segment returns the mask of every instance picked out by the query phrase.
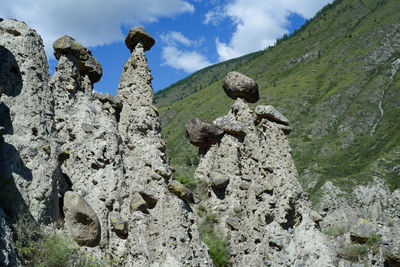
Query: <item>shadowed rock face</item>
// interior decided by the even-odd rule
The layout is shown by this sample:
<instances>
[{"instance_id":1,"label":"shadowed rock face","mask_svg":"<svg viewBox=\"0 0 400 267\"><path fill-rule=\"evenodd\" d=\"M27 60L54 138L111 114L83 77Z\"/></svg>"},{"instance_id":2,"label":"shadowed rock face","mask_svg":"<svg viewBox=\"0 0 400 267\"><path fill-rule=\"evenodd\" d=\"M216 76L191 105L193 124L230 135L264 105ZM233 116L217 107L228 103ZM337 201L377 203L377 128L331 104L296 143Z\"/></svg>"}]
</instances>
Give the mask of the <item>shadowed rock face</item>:
<instances>
[{"instance_id":1,"label":"shadowed rock face","mask_svg":"<svg viewBox=\"0 0 400 267\"><path fill-rule=\"evenodd\" d=\"M254 103L258 101L259 97L258 85L255 81L248 77L238 72L233 71L233 72L228 73L226 77L223 82L223 88L225 92L229 97L233 99L237 99L238 97L243 98L250 103Z\"/></svg>"},{"instance_id":2,"label":"shadowed rock face","mask_svg":"<svg viewBox=\"0 0 400 267\"><path fill-rule=\"evenodd\" d=\"M188 122L185 126L186 130L185 135L191 144L198 147L207 149L212 145L218 142L224 131L219 128L213 124L205 121L198 118L194 118Z\"/></svg>"}]
</instances>

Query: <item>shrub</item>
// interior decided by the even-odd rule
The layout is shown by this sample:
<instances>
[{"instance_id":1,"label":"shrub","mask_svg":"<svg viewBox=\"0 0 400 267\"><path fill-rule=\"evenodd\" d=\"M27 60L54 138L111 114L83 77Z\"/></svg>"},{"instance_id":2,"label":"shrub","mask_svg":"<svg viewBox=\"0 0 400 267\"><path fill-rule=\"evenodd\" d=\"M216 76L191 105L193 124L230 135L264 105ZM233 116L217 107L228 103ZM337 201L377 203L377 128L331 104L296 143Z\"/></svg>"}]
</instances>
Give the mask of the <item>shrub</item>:
<instances>
[{"instance_id":1,"label":"shrub","mask_svg":"<svg viewBox=\"0 0 400 267\"><path fill-rule=\"evenodd\" d=\"M348 232L349 231L349 227L347 226L334 226L330 227L327 227L323 229L323 233L326 235L333 236L339 236L344 234Z\"/></svg>"},{"instance_id":2,"label":"shrub","mask_svg":"<svg viewBox=\"0 0 400 267\"><path fill-rule=\"evenodd\" d=\"M182 175L183 176L179 176L175 179L178 181L183 185L192 190L195 188L196 188L197 184L193 177Z\"/></svg>"},{"instance_id":3,"label":"shrub","mask_svg":"<svg viewBox=\"0 0 400 267\"><path fill-rule=\"evenodd\" d=\"M341 251L341 256L345 259L353 261L357 261L367 254L368 250L366 246L365 245L361 245L357 244L355 245L351 245L347 247L343 248L342 253Z\"/></svg>"},{"instance_id":4,"label":"shrub","mask_svg":"<svg viewBox=\"0 0 400 267\"><path fill-rule=\"evenodd\" d=\"M231 266L229 259L229 255L228 246L227 242L221 239L217 233L215 229L215 225L218 221L216 214L206 214L204 219L200 227L201 237L204 242L208 247L210 256L213 262L215 267L226 267Z\"/></svg>"},{"instance_id":5,"label":"shrub","mask_svg":"<svg viewBox=\"0 0 400 267\"><path fill-rule=\"evenodd\" d=\"M25 212L16 220L13 226L15 233L15 243L21 263L26 266L41 267L67 267L71 266L82 267L113 266L112 262L104 262L84 253L74 241L64 236L54 234L50 234L43 232L35 221L28 212Z\"/></svg>"}]
</instances>

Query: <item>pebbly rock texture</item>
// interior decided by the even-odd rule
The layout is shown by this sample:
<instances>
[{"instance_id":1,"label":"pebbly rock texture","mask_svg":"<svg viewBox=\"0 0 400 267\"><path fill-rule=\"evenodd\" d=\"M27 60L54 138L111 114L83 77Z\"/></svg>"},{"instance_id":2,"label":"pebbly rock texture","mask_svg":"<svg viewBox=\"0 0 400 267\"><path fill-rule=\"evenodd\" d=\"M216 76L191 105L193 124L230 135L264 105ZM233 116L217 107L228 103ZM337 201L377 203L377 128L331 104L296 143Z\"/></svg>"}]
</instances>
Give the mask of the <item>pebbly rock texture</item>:
<instances>
[{"instance_id":1,"label":"pebbly rock texture","mask_svg":"<svg viewBox=\"0 0 400 267\"><path fill-rule=\"evenodd\" d=\"M40 223L46 223L55 222L60 217L58 189L57 185L60 179L56 150L57 145L54 141L54 121L52 115L52 107L53 95L48 86L49 78L48 65L41 37L24 23L13 20L2 20L0 26L0 125L3 129L0 140L0 206L9 217L17 218L22 211L29 210L32 216Z\"/></svg>"},{"instance_id":2,"label":"pebbly rock texture","mask_svg":"<svg viewBox=\"0 0 400 267\"><path fill-rule=\"evenodd\" d=\"M118 260L122 266L212 266L207 249L201 240L194 214L189 205L168 190L168 185L173 178L167 163L165 145L161 138L159 117L153 102L152 79L143 48L147 41L137 34L138 42L132 50L132 56L124 66L117 97L93 92L93 83L101 78L101 67L89 50L78 43L71 37L63 36L53 44L58 62L54 75L49 78L47 61L40 36L24 23L11 20L0 21L0 186L0 209L8 216L16 220L23 211L34 217L44 231L61 233L72 236L86 254L103 264L103 260ZM7 223L1 214L0 225L0 234L5 237L0 243L2 262L14 262L15 254L12 245L12 236ZM132 195L140 197L146 208L130 213ZM55 229L60 221L65 221L65 229Z\"/></svg>"},{"instance_id":3,"label":"pebbly rock texture","mask_svg":"<svg viewBox=\"0 0 400 267\"><path fill-rule=\"evenodd\" d=\"M76 193L69 191L67 191L64 196L64 206L63 206L65 217L65 226L68 231L72 236L73 239L80 245L91 247L97 246L99 244L101 235L100 236L101 230L99 221L94 211L90 206L81 196Z\"/></svg>"},{"instance_id":4,"label":"pebbly rock texture","mask_svg":"<svg viewBox=\"0 0 400 267\"><path fill-rule=\"evenodd\" d=\"M194 118L188 122L185 126L186 129L185 134L186 137L192 145L202 148L206 149L219 141L224 132L219 128L213 124L205 121L198 118Z\"/></svg>"},{"instance_id":5,"label":"pebbly rock texture","mask_svg":"<svg viewBox=\"0 0 400 267\"><path fill-rule=\"evenodd\" d=\"M225 92L229 97L233 99L237 99L238 97L243 98L250 103L255 103L258 101L259 97L258 85L255 81L248 77L238 72L233 71L233 72L228 73L226 77L223 82L223 88Z\"/></svg>"},{"instance_id":6,"label":"pebbly rock texture","mask_svg":"<svg viewBox=\"0 0 400 267\"><path fill-rule=\"evenodd\" d=\"M113 209L128 221L128 235L126 239L117 238L114 233L110 233L110 253L116 258L124 258L124 266L210 266L212 262L208 255L206 247L200 239L198 228L194 221L195 215L187 203L179 198L168 190L168 184L173 184L171 171L168 169L165 144L161 137L160 120L157 111L153 106L154 98L151 82L152 78L144 51L151 48L147 44L151 37L138 34L130 35L135 31L135 27L128 36L127 46L132 52L131 56L125 64L122 73L117 95L123 104L119 117L118 128L121 141L120 146L124 168L124 173L119 178L119 183L115 191L120 194L115 202ZM132 200L134 196L135 200L134 210L132 208Z\"/></svg>"},{"instance_id":7,"label":"pebbly rock texture","mask_svg":"<svg viewBox=\"0 0 400 267\"><path fill-rule=\"evenodd\" d=\"M235 135L239 135L239 136L247 134L246 133L246 128L244 124L240 122L237 121L233 116L229 115L225 115L225 116L220 117L213 121L213 125L214 124L225 132Z\"/></svg>"},{"instance_id":8,"label":"pebbly rock texture","mask_svg":"<svg viewBox=\"0 0 400 267\"><path fill-rule=\"evenodd\" d=\"M310 204L307 200L298 181L298 175L292 159L291 152L287 139L277 123L264 118L257 122L257 116L242 98L238 98L227 116L244 125L245 138L228 132L222 138L219 144L211 146L205 155L201 157L199 166L194 174L197 179L211 185L206 193L208 197L201 203L212 213L216 214L217 222L216 231L221 233L222 239L227 240L229 255L229 259L233 266L335 266L336 255L334 250L330 248L328 239L322 234L310 216L311 211Z\"/></svg>"}]
</instances>

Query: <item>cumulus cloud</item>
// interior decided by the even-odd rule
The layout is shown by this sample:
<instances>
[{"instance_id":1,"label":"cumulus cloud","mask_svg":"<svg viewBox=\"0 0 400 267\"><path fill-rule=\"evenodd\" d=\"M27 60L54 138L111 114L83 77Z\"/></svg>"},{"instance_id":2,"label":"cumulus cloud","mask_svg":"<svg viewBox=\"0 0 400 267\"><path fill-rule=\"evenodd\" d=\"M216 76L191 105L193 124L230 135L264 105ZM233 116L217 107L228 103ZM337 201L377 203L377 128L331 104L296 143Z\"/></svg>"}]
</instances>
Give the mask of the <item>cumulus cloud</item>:
<instances>
[{"instance_id":1,"label":"cumulus cloud","mask_svg":"<svg viewBox=\"0 0 400 267\"><path fill-rule=\"evenodd\" d=\"M212 64L206 57L197 51L193 50L193 48L198 47L204 40L204 38L200 38L199 40L191 40L184 36L181 32L172 31L161 35L161 40L164 44L161 55L163 60L162 65L166 65L176 69L180 69L186 71L184 72L190 73L210 65ZM189 46L192 50L188 50Z\"/></svg>"},{"instance_id":2,"label":"cumulus cloud","mask_svg":"<svg viewBox=\"0 0 400 267\"><path fill-rule=\"evenodd\" d=\"M204 24L210 23L215 25L219 23L224 19L229 18L234 24L236 28L229 42L227 43L220 41L217 37L216 42L217 52L221 61L240 56L244 54L263 49L269 45L273 45L277 37L279 37L288 32L289 21L288 18L291 13L295 13L305 18L311 18L320 9L328 3L332 2L332 0L309 0L305 1L291 0L254 0L250 1L244 0L235 0L224 5L220 5L209 11L205 16Z\"/></svg>"},{"instance_id":3,"label":"cumulus cloud","mask_svg":"<svg viewBox=\"0 0 400 267\"><path fill-rule=\"evenodd\" d=\"M166 34L162 34L161 37L162 42L163 42L170 46L176 46L180 44L187 46L189 46L193 44L193 41L184 36L181 32L172 31Z\"/></svg>"},{"instance_id":4,"label":"cumulus cloud","mask_svg":"<svg viewBox=\"0 0 400 267\"><path fill-rule=\"evenodd\" d=\"M144 1L124 0L117 0L113 1L105 0L71 0L65 1L43 0L1 0L0 17L7 18L15 18L25 22L38 31L41 35L44 41L46 51L48 55L52 53L52 43L59 37L66 34L71 36L78 40L82 45L90 47L107 44L117 41L123 40L124 37L121 31L121 26L131 26L137 24L149 23L157 21L160 17L171 17L180 13L188 12L193 14L194 10L194 6L185 0L148 0Z\"/></svg>"}]
</instances>

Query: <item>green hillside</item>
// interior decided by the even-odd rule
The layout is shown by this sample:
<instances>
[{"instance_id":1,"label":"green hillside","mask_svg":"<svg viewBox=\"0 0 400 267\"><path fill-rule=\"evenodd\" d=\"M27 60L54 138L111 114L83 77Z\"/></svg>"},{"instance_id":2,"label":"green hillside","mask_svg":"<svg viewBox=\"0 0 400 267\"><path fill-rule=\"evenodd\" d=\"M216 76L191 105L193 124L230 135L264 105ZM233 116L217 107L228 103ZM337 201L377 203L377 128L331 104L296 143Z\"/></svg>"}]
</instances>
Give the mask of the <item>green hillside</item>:
<instances>
[{"instance_id":1,"label":"green hillside","mask_svg":"<svg viewBox=\"0 0 400 267\"><path fill-rule=\"evenodd\" d=\"M316 200L321 186L328 180L350 193L354 184L364 184L373 181L374 177L384 179L392 190L400 186L400 70L400 0L338 0L323 9L311 20L289 37L282 38L274 47L236 59L212 66L198 72L156 94L156 98L163 124L163 134L167 142L168 153L172 166L176 168L178 176L191 176L197 162L197 149L189 144L184 136L184 124L193 117L199 117L209 121L227 113L233 101L226 96L222 88L222 80L228 71L235 70L244 73L258 82L260 91L260 100L256 104L272 104L292 122L292 132L289 136L294 158L303 187L311 194L312 199Z\"/></svg>"}]
</instances>

